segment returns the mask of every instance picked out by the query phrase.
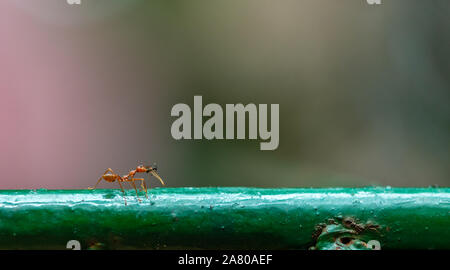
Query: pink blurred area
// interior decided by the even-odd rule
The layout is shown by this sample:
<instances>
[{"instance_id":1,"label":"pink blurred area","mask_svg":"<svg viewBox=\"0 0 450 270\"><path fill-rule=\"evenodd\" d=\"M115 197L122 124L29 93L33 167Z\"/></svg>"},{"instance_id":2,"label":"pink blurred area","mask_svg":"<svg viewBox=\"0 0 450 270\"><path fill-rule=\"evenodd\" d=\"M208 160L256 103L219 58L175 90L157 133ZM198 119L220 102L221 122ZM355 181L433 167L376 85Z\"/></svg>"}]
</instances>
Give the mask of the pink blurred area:
<instances>
[{"instance_id":1,"label":"pink blurred area","mask_svg":"<svg viewBox=\"0 0 450 270\"><path fill-rule=\"evenodd\" d=\"M45 188L85 188L94 183L107 167L114 168L124 173L138 163L155 162L149 157L159 151L157 140L159 134L152 129L140 129L148 125L143 106L155 107L153 114L157 113L156 97L155 93L147 93L155 98L152 100L141 94L155 86L154 77L147 75L140 85L135 84L136 76L145 75L134 72L125 62L112 68L104 64L115 60L111 57L126 49L119 44L114 49L108 48L109 42L114 42L114 36L100 35L100 29L94 28L89 31L78 31L77 26L59 26L57 19L51 22L35 16L12 1L0 1L0 8L0 169L0 189ZM139 143L150 139L156 142L156 146L142 147ZM143 118L136 117L138 111L142 111ZM96 53L106 47L106 53Z\"/></svg>"}]
</instances>

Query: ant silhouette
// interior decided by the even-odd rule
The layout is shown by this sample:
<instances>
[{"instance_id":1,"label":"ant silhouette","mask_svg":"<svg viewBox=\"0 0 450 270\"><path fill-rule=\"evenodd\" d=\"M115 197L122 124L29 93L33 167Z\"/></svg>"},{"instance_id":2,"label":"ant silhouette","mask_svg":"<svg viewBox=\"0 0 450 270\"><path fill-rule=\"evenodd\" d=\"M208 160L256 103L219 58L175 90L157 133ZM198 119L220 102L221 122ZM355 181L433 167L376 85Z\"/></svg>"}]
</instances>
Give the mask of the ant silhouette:
<instances>
[{"instance_id":1,"label":"ant silhouette","mask_svg":"<svg viewBox=\"0 0 450 270\"><path fill-rule=\"evenodd\" d=\"M97 182L94 187L87 187L91 190L95 189L102 179L108 182L113 182L118 181L119 185L124 196L125 204L126 204L125 192L122 183L125 182L129 182L131 186L135 189L137 198L140 203L141 201L139 198L138 191L134 182L137 181L141 181L141 187L145 192L146 199L148 197L147 190L147 186L144 178L134 178L137 173L150 173L154 176L160 181L162 185L165 185L164 181L162 180L160 176L156 173L157 169L156 165L148 166L138 165L135 169L130 171L127 175L121 176L117 174L110 168L107 169Z\"/></svg>"}]
</instances>

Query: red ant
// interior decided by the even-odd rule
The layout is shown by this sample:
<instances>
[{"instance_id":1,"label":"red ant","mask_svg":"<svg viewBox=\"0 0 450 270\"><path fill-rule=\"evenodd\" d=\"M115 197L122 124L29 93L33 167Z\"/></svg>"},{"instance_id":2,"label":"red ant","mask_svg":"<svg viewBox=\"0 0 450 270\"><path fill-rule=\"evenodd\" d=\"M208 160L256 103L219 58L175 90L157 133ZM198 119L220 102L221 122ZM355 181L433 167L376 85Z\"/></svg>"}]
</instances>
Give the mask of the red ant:
<instances>
[{"instance_id":1,"label":"red ant","mask_svg":"<svg viewBox=\"0 0 450 270\"><path fill-rule=\"evenodd\" d=\"M99 183L102 179L108 182L112 182L117 181L119 184L123 194L125 194L124 189L121 182L129 182L135 190L139 202L141 202L138 195L138 191L134 182L137 181L141 181L141 187L145 192L146 198L148 198L147 189L146 183L144 178L133 178L138 173L150 173L154 176L160 181L162 185L165 185L163 181L160 177L156 172L157 168L155 165L151 166L147 166L139 165L135 169L130 171L127 175L121 176L117 174L110 168L107 169L97 182L94 187L88 187L88 189L95 189ZM125 204L126 206L126 199L124 195Z\"/></svg>"}]
</instances>

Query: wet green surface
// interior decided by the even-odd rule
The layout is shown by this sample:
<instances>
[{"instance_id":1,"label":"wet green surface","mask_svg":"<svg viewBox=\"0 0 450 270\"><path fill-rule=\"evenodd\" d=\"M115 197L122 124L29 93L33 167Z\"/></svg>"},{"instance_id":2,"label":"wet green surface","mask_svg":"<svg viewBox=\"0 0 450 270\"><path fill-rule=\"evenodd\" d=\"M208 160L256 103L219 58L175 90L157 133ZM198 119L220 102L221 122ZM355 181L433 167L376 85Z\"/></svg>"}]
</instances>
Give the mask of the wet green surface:
<instances>
[{"instance_id":1,"label":"wet green surface","mask_svg":"<svg viewBox=\"0 0 450 270\"><path fill-rule=\"evenodd\" d=\"M141 194L142 203L137 202L134 191L127 191L127 206L120 190L0 190L0 249L65 249L68 240L79 240L83 248L128 249L184 249L188 248L209 249L307 249L317 244L313 235L317 225L333 219L338 223L346 217L350 217L362 224L374 224L378 228L357 235L366 241L372 238L380 242L382 249L450 249L450 188L372 188L296 189L216 188L159 188L150 190L148 200ZM330 245L320 243L325 247Z\"/></svg>"}]
</instances>

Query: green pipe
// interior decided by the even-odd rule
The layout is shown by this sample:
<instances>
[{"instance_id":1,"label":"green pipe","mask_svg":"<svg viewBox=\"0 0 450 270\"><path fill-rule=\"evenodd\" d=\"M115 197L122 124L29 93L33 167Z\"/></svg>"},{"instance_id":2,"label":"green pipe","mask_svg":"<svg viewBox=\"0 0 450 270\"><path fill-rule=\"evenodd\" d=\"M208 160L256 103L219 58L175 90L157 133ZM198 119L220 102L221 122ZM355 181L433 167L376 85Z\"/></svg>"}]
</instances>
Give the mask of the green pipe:
<instances>
[{"instance_id":1,"label":"green pipe","mask_svg":"<svg viewBox=\"0 0 450 270\"><path fill-rule=\"evenodd\" d=\"M277 189L239 188L158 188L149 190L148 200L140 191L141 202L137 201L135 192L131 190L126 191L127 206L120 190L111 189L97 190L0 190L0 249L66 249L66 243L70 240L78 240L82 249L364 249L374 247L372 239L380 243L381 249L450 249L450 188L390 188L372 187L368 188L337 188L315 189L293 188Z\"/></svg>"}]
</instances>

